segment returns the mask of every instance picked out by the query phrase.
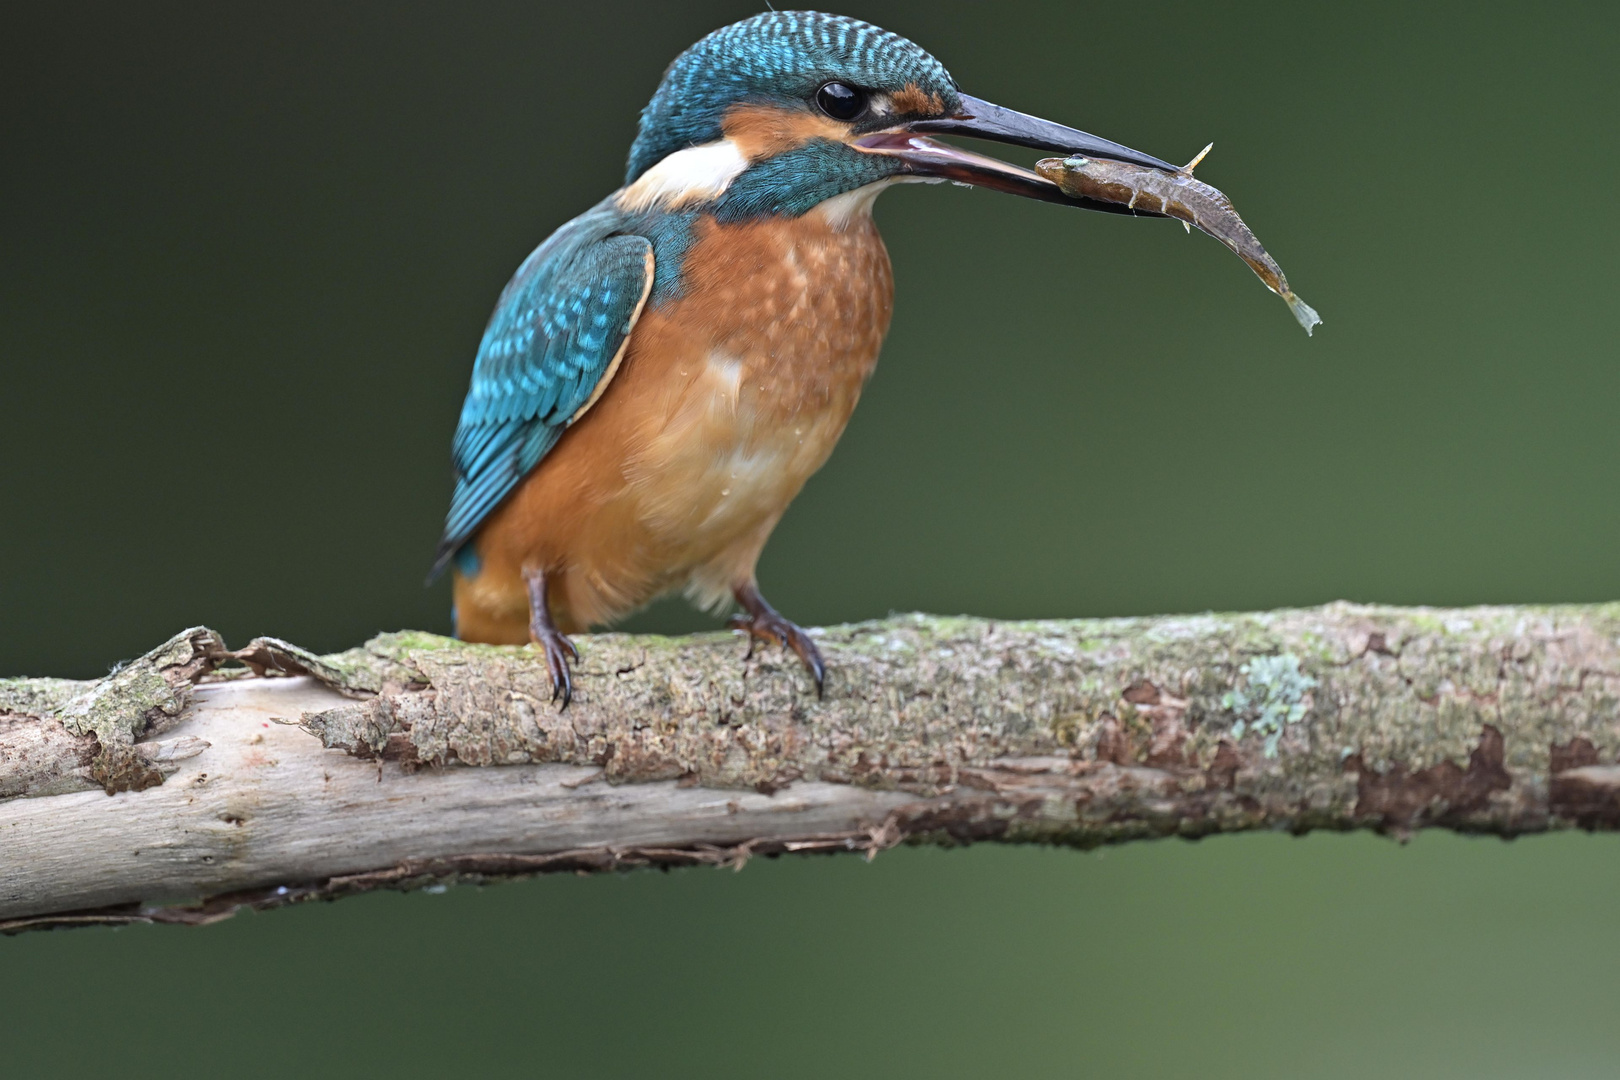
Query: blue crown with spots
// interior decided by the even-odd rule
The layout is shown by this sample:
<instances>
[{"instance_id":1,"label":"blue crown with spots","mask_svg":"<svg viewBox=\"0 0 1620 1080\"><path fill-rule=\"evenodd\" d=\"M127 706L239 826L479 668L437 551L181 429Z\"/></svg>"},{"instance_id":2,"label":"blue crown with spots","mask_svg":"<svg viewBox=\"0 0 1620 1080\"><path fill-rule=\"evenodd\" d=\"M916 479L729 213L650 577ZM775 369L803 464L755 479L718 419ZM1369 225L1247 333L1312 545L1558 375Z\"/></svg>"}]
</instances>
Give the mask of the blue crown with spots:
<instances>
[{"instance_id":1,"label":"blue crown with spots","mask_svg":"<svg viewBox=\"0 0 1620 1080\"><path fill-rule=\"evenodd\" d=\"M906 38L852 18L807 11L781 11L757 15L712 32L676 58L641 116L639 132L630 152L626 184L671 152L720 139L724 110L740 101L760 101L809 107L810 98L823 83L836 79L870 89L898 92L910 83L952 104L958 93L951 75L932 55Z\"/></svg>"}]
</instances>

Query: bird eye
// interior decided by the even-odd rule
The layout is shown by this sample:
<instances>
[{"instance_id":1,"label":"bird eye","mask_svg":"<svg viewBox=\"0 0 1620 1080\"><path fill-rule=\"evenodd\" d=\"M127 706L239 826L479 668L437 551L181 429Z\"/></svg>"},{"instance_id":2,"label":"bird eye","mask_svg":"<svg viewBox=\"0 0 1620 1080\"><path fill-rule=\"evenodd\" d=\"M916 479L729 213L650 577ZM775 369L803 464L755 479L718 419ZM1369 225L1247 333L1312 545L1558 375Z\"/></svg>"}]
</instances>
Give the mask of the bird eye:
<instances>
[{"instance_id":1,"label":"bird eye","mask_svg":"<svg viewBox=\"0 0 1620 1080\"><path fill-rule=\"evenodd\" d=\"M865 110L867 102L864 93L836 80L823 85L816 93L815 100L819 108L829 116L835 119L845 121L853 120Z\"/></svg>"}]
</instances>

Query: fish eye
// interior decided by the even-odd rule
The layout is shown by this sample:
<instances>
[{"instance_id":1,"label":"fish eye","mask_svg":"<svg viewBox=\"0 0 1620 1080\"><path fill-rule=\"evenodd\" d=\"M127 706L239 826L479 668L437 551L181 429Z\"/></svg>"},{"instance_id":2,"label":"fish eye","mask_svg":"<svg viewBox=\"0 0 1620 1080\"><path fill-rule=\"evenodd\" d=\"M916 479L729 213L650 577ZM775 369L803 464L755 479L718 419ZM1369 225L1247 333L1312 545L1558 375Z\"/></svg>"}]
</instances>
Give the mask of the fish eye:
<instances>
[{"instance_id":1,"label":"fish eye","mask_svg":"<svg viewBox=\"0 0 1620 1080\"><path fill-rule=\"evenodd\" d=\"M843 121L853 120L866 110L867 103L866 94L842 82L834 81L825 84L818 89L815 95L815 102L822 111L832 118Z\"/></svg>"}]
</instances>

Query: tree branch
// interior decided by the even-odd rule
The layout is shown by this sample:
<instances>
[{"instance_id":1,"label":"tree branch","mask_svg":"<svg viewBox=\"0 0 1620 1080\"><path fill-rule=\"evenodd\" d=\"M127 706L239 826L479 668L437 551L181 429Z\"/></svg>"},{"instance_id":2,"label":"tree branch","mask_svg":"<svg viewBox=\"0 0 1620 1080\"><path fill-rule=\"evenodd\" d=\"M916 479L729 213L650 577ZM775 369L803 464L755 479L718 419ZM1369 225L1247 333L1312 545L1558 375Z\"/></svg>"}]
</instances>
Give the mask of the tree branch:
<instances>
[{"instance_id":1,"label":"tree branch","mask_svg":"<svg viewBox=\"0 0 1620 1080\"><path fill-rule=\"evenodd\" d=\"M419 633L386 634L358 649L322 658L270 638L231 653L210 630L190 630L101 681L0 680L0 930L94 922L211 921L239 910L362 891L541 872L661 864L742 864L750 855L800 851L878 851L899 842L1043 841L1087 846L1136 838L1256 829L1371 828L1400 835L1428 825L1507 835L1565 827L1620 828L1620 605L1436 610L1341 605L1260 614L1008 623L914 615L814 632L830 666L826 698L818 702L796 659L773 650L747 659L733 637L584 636L573 706L555 709L544 664L528 650L471 645Z\"/></svg>"}]
</instances>

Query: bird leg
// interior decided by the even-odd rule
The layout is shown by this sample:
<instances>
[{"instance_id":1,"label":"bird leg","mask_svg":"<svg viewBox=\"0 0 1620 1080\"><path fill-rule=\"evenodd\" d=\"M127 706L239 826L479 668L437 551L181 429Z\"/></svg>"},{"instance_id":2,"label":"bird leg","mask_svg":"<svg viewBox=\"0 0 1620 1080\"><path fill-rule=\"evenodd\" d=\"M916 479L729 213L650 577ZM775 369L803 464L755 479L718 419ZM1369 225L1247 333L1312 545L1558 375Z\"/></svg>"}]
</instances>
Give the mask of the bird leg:
<instances>
[{"instance_id":1,"label":"bird leg","mask_svg":"<svg viewBox=\"0 0 1620 1080\"><path fill-rule=\"evenodd\" d=\"M543 648L553 685L552 702L561 698L560 713L571 703L572 687L570 660L576 664L580 658L577 649L569 639L559 631L549 609L547 576L543 570L524 569L523 576L528 592L531 616L529 629L531 640Z\"/></svg>"},{"instance_id":2,"label":"bird leg","mask_svg":"<svg viewBox=\"0 0 1620 1080\"><path fill-rule=\"evenodd\" d=\"M814 680L818 697L822 697L824 692L825 663L813 640L798 626L777 612L761 595L755 582L751 580L734 587L733 595L746 614L740 613L732 616L728 623L732 628L748 631L749 647L746 658L752 658L756 641L779 644L792 650L802 661Z\"/></svg>"}]
</instances>

